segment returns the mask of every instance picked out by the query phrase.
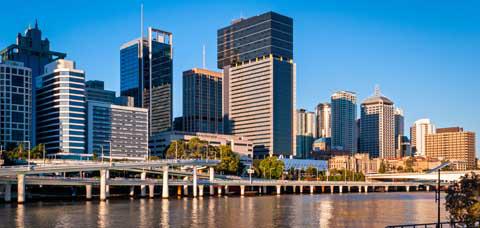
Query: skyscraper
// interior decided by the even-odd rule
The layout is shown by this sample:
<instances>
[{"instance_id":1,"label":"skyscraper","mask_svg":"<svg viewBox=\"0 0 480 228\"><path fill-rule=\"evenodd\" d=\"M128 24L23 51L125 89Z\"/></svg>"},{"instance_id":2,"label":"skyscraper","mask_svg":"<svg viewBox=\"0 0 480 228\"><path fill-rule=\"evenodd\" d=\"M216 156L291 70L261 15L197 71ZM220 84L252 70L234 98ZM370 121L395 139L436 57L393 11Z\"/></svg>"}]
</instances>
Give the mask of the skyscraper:
<instances>
[{"instance_id":1,"label":"skyscraper","mask_svg":"<svg viewBox=\"0 0 480 228\"><path fill-rule=\"evenodd\" d=\"M189 132L201 132L222 134L224 125L222 115L222 73L211 71L204 69L193 68L194 69L183 72L183 130Z\"/></svg>"},{"instance_id":2,"label":"skyscraper","mask_svg":"<svg viewBox=\"0 0 480 228\"><path fill-rule=\"evenodd\" d=\"M370 157L375 158L379 157L382 158L396 158L395 141L395 127L394 104L391 100L386 97L381 95L379 89L376 89L374 96L372 96L363 101L361 105L360 132L360 151L369 153Z\"/></svg>"},{"instance_id":3,"label":"skyscraper","mask_svg":"<svg viewBox=\"0 0 480 228\"><path fill-rule=\"evenodd\" d=\"M317 127L317 133L316 137L321 138L327 138L331 137L331 107L330 103L322 103L317 105L316 109Z\"/></svg>"},{"instance_id":4,"label":"skyscraper","mask_svg":"<svg viewBox=\"0 0 480 228\"><path fill-rule=\"evenodd\" d=\"M30 68L31 70L32 83L34 83L37 77L43 74L45 65L55 60L65 58L66 54L50 50L50 41L46 38L42 40L42 33L36 21L34 28L29 28L26 30L24 35L18 32L16 43L11 45L0 51L0 56L3 61L11 60L24 63L24 67ZM35 134L36 118L35 106L36 100L35 89L31 89L31 96L32 100L30 104L32 111L31 144L34 145L36 144Z\"/></svg>"},{"instance_id":5,"label":"skyscraper","mask_svg":"<svg viewBox=\"0 0 480 228\"><path fill-rule=\"evenodd\" d=\"M401 145L408 142L409 145L409 142L408 137L405 136L404 129L404 113L402 109L396 107L394 115L395 119L395 139L396 157L402 157L406 155L405 149L405 145Z\"/></svg>"},{"instance_id":6,"label":"skyscraper","mask_svg":"<svg viewBox=\"0 0 480 228\"><path fill-rule=\"evenodd\" d=\"M356 109L357 105L357 97L355 93L346 91L339 91L334 93L331 97L331 120L332 148L333 150L337 150L348 151L354 154L357 150L356 127L356 119L357 113Z\"/></svg>"},{"instance_id":7,"label":"skyscraper","mask_svg":"<svg viewBox=\"0 0 480 228\"><path fill-rule=\"evenodd\" d=\"M309 112L304 109L299 109L296 113L296 152L297 152L296 156L300 158L308 158L312 150L313 142L315 137L314 136L316 131L315 116L315 112Z\"/></svg>"},{"instance_id":8,"label":"skyscraper","mask_svg":"<svg viewBox=\"0 0 480 228\"><path fill-rule=\"evenodd\" d=\"M32 114L31 103L32 75L31 69L24 66L22 62L7 61L4 63L0 63L0 144L5 149L11 144L16 145L20 143L25 143L24 146L29 146L25 144L31 140L31 118Z\"/></svg>"},{"instance_id":9,"label":"skyscraper","mask_svg":"<svg viewBox=\"0 0 480 228\"><path fill-rule=\"evenodd\" d=\"M172 126L172 96L173 69L172 50L172 33L149 27L148 38L141 38L130 41L121 46L120 54L121 92L121 96L129 96L134 97L134 101L135 107L149 108L149 135L171 130Z\"/></svg>"},{"instance_id":10,"label":"skyscraper","mask_svg":"<svg viewBox=\"0 0 480 228\"><path fill-rule=\"evenodd\" d=\"M253 142L256 155L263 156L267 154L288 156L295 155L294 117L295 109L295 65L293 61L293 19L273 12L263 14L246 19L234 20L231 25L217 31L218 61L218 67L224 70L223 90L224 108L224 117L227 121L226 129L236 135L246 136Z\"/></svg>"},{"instance_id":11,"label":"skyscraper","mask_svg":"<svg viewBox=\"0 0 480 228\"><path fill-rule=\"evenodd\" d=\"M45 73L37 78L35 83L37 100L36 108L37 116L37 142L45 144L45 149L48 154L57 154L64 157L79 158L86 155L86 138L85 75L83 70L76 69L74 61L64 60L57 60L45 66Z\"/></svg>"},{"instance_id":12,"label":"skyscraper","mask_svg":"<svg viewBox=\"0 0 480 228\"><path fill-rule=\"evenodd\" d=\"M416 121L415 121L413 125L410 129L410 133L411 137L410 136L412 154L416 155L417 156L425 156L425 140L426 136L430 134L434 134L436 131L436 129L432 122L428 119L421 119Z\"/></svg>"}]
</instances>

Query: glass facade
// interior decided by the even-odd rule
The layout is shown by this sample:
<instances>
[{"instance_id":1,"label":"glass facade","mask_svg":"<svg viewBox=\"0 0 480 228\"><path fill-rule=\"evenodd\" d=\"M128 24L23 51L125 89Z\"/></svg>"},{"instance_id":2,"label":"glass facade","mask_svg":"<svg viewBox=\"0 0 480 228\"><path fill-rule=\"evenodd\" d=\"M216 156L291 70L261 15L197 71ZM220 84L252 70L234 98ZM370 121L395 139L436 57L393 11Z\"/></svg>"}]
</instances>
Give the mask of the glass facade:
<instances>
[{"instance_id":1,"label":"glass facade","mask_svg":"<svg viewBox=\"0 0 480 228\"><path fill-rule=\"evenodd\" d=\"M110 103L114 103L115 101L116 96L115 95L115 91L111 91L107 90L104 89L104 83L105 82L96 80L86 81L86 100L89 101L97 101Z\"/></svg>"},{"instance_id":2,"label":"glass facade","mask_svg":"<svg viewBox=\"0 0 480 228\"><path fill-rule=\"evenodd\" d=\"M183 72L183 131L192 132L223 133L222 102L222 74L217 72L210 71L202 69L195 69Z\"/></svg>"},{"instance_id":3,"label":"glass facade","mask_svg":"<svg viewBox=\"0 0 480 228\"><path fill-rule=\"evenodd\" d=\"M11 144L15 145L19 143L25 143L31 140L31 101L32 77L30 68L24 67L22 63L11 62L0 64L0 144L5 149Z\"/></svg>"},{"instance_id":4,"label":"glass facade","mask_svg":"<svg viewBox=\"0 0 480 228\"><path fill-rule=\"evenodd\" d=\"M332 138L332 149L335 150L352 152L353 153L357 151L356 121L357 115L356 103L357 101L356 94L350 92L344 91L340 91L333 94L331 98L331 118L332 124L331 128Z\"/></svg>"},{"instance_id":5,"label":"glass facade","mask_svg":"<svg viewBox=\"0 0 480 228\"><path fill-rule=\"evenodd\" d=\"M45 144L46 152L50 154L58 153L65 156L72 155L80 155L86 153L85 142L86 134L85 87L85 77L84 72L74 68L74 62L63 60L58 60L46 66L46 74L38 77L36 81L36 95L37 101L36 108L37 120L36 124L37 142Z\"/></svg>"}]
</instances>

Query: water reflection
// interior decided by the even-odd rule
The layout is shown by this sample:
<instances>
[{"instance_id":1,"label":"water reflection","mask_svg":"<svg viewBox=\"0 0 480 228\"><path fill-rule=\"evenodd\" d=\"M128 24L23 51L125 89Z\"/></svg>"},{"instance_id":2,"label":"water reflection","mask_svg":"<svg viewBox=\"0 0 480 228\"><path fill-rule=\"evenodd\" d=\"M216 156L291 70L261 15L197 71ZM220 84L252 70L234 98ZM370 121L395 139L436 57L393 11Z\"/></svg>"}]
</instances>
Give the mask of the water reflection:
<instances>
[{"instance_id":1,"label":"water reflection","mask_svg":"<svg viewBox=\"0 0 480 228\"><path fill-rule=\"evenodd\" d=\"M337 194L307 195L293 195L249 197L206 197L195 199L190 198L178 199L114 199L104 202L95 201L62 203L58 202L38 203L28 202L24 205L0 206L0 216L1 226L10 227L153 227L157 226L164 227L275 227L382 227L393 224L434 222L436 217L436 205L431 195L427 193L388 193L350 194L346 193L342 195ZM442 219L447 215L443 214Z\"/></svg>"}]
</instances>

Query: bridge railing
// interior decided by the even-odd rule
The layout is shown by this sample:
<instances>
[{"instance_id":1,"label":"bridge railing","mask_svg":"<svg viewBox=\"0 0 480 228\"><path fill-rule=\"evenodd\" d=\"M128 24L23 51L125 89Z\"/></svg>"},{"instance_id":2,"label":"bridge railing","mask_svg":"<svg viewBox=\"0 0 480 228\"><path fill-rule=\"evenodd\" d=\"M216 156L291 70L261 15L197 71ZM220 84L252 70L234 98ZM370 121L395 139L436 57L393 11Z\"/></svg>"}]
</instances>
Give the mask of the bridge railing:
<instances>
[{"instance_id":1,"label":"bridge railing","mask_svg":"<svg viewBox=\"0 0 480 228\"><path fill-rule=\"evenodd\" d=\"M438 228L436 227L443 228L449 228L463 227L467 227L464 222L441 222L440 224L436 223L428 223L414 224L410 224L396 225L386 226L386 228ZM480 225L480 221L476 221L473 227L479 227Z\"/></svg>"}]
</instances>

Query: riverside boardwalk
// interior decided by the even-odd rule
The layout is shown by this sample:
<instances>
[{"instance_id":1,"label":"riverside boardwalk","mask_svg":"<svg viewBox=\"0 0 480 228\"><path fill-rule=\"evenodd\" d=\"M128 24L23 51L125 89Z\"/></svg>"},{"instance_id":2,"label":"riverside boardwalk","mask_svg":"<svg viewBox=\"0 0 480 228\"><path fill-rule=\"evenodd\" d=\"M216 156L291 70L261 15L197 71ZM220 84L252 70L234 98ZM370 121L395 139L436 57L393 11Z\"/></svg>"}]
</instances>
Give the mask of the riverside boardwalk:
<instances>
[{"instance_id":1,"label":"riverside boardwalk","mask_svg":"<svg viewBox=\"0 0 480 228\"><path fill-rule=\"evenodd\" d=\"M339 193L356 192L360 193L398 191L428 191L433 190L434 182L430 181L423 182L413 181L390 181L386 182L378 181L355 182L333 181L302 181L255 179L242 178L233 176L215 175L215 166L220 162L216 160L166 160L134 162L72 162L64 164L48 164L24 166L13 166L0 168L0 186L3 186L3 194L4 202L11 202L15 195L18 203L25 203L27 194L25 186L69 186L76 187L83 186L85 190L85 197L88 201L93 199L92 188L99 188L99 200L106 200L109 196L111 187L126 186L130 188L129 195L133 198L136 188L140 188L140 197L148 197L153 198L157 196L155 190L158 189L162 198L169 198L173 192L180 196L203 197L207 191L211 195L237 194L242 196L247 193L264 194L300 193ZM122 171L140 174L138 178L110 178L110 171ZM93 172L100 172L99 178L67 177L66 173ZM148 178L147 174L159 175L163 178ZM12 186L16 186L16 194L12 194ZM49 176L44 175L62 173L65 175ZM208 173L202 172L208 169Z\"/></svg>"}]
</instances>

